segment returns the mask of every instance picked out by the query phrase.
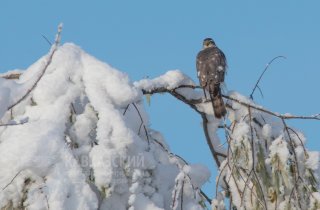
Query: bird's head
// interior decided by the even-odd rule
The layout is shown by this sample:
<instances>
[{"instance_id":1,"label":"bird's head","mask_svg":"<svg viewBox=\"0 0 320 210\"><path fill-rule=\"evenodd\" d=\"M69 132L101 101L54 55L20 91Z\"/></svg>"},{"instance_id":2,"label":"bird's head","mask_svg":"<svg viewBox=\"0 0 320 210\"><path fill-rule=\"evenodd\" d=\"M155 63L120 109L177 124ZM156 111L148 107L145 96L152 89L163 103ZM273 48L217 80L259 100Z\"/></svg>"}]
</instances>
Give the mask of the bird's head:
<instances>
[{"instance_id":1,"label":"bird's head","mask_svg":"<svg viewBox=\"0 0 320 210\"><path fill-rule=\"evenodd\" d=\"M206 38L205 40L204 38L203 45L203 49L210 47L215 46L215 43L212 38Z\"/></svg>"}]
</instances>

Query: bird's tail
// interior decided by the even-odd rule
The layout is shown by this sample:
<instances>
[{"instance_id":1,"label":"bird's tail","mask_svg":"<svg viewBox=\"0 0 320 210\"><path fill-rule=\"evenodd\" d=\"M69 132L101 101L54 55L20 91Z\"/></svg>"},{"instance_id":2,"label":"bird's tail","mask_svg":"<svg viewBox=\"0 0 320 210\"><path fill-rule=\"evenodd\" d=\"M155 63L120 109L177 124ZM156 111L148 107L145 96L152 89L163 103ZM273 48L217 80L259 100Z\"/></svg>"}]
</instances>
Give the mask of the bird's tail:
<instances>
[{"instance_id":1,"label":"bird's tail","mask_svg":"<svg viewBox=\"0 0 320 210\"><path fill-rule=\"evenodd\" d=\"M219 86L215 86L213 91L210 91L210 96L212 103L213 108L215 117L220 119L226 115L226 110L224 102L222 98L221 90Z\"/></svg>"}]
</instances>

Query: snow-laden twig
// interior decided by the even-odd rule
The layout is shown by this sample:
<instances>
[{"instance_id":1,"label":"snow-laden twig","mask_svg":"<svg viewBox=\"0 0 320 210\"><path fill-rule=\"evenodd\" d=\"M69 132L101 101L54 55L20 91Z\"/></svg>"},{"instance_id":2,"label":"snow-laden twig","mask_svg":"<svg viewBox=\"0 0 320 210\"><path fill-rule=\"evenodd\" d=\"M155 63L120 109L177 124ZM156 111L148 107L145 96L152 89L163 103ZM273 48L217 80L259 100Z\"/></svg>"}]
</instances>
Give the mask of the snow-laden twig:
<instances>
[{"instance_id":1,"label":"snow-laden twig","mask_svg":"<svg viewBox=\"0 0 320 210\"><path fill-rule=\"evenodd\" d=\"M294 119L303 119L316 120L320 120L320 114L317 114L309 116L297 115L281 114L274 112L271 111L246 102L240 100L229 96L227 95L223 95L223 97L227 99L238 103L244 106L249 107L256 110L266 113L279 118L282 119L289 119L287 120Z\"/></svg>"},{"instance_id":2,"label":"snow-laden twig","mask_svg":"<svg viewBox=\"0 0 320 210\"><path fill-rule=\"evenodd\" d=\"M173 210L177 210L179 202L178 200L181 193L181 197L183 197L183 191L184 181L186 177L183 171L179 173L175 181L175 186L172 195L172 200L171 209ZM183 199L181 200L181 204L182 206Z\"/></svg>"},{"instance_id":3,"label":"snow-laden twig","mask_svg":"<svg viewBox=\"0 0 320 210\"><path fill-rule=\"evenodd\" d=\"M183 206L184 198L183 200L184 192L184 188L185 180L183 180L182 183L180 199L180 209L183 210Z\"/></svg>"},{"instance_id":4,"label":"snow-laden twig","mask_svg":"<svg viewBox=\"0 0 320 210\"><path fill-rule=\"evenodd\" d=\"M7 108L7 110L10 110L20 103L25 99L26 99L28 95L32 92L45 73L49 65L51 64L53 56L58 48L59 45L61 40L62 25L61 23L58 27L58 32L55 39L55 43L52 46L50 50L50 53L47 59L46 64L45 64L41 73L35 82L29 90L19 99L14 103Z\"/></svg>"},{"instance_id":5,"label":"snow-laden twig","mask_svg":"<svg viewBox=\"0 0 320 210\"><path fill-rule=\"evenodd\" d=\"M6 189L10 184L12 184L15 179L23 170L20 170L11 180L7 185L2 188L2 191Z\"/></svg>"},{"instance_id":6,"label":"snow-laden twig","mask_svg":"<svg viewBox=\"0 0 320 210\"><path fill-rule=\"evenodd\" d=\"M162 143L155 139L151 139L154 140L151 142L155 143L163 149L169 156L169 157L177 159L177 160L181 160L184 164L188 166L190 164L187 161L180 156L169 151ZM206 194L206 193L201 190L200 189L200 193L206 200L210 205L212 199L207 195ZM193 185L191 181L192 181L191 177L187 174L185 174L188 179L192 189L193 189L194 193L197 190ZM177 164L177 166L181 171L183 168L184 167ZM180 161L177 161L177 162L178 163Z\"/></svg>"},{"instance_id":7,"label":"snow-laden twig","mask_svg":"<svg viewBox=\"0 0 320 210\"><path fill-rule=\"evenodd\" d=\"M228 146L228 150L227 159L226 163L219 173L218 178L216 184L216 198L218 194L218 186L220 182L220 179L222 175L223 171L227 169L226 167L227 165L230 172L231 172L228 180L226 182L224 179L224 184L227 185L227 189L225 190L229 191L230 189L229 182L230 184L231 179L234 180L234 184L235 184L238 195L241 199L241 203L240 206L242 206L245 191L249 184L249 178L253 172L252 168L249 173L245 173L247 177L247 179L245 179L244 174L243 176L241 172L244 168L240 168L234 159L235 156L230 145L231 145L234 140L228 133L228 131L225 125L226 140L227 138ZM235 176L236 173L240 178L243 183L244 181L244 188L241 192L239 185ZM253 194L258 202L261 206L265 206L261 200L255 192L251 189L251 195ZM231 132L233 133L236 125L236 122L232 122L231 126L230 127L232 126ZM232 194L230 194L230 200L232 200ZM254 186L253 184L251 188ZM252 195L251 198L252 200Z\"/></svg>"},{"instance_id":8,"label":"snow-laden twig","mask_svg":"<svg viewBox=\"0 0 320 210\"><path fill-rule=\"evenodd\" d=\"M18 122L13 122L4 124L0 124L0 128L1 127L11 126L22 125L28 122L28 118L27 118L25 119L24 119L17 123Z\"/></svg>"},{"instance_id":9,"label":"snow-laden twig","mask_svg":"<svg viewBox=\"0 0 320 210\"><path fill-rule=\"evenodd\" d=\"M295 160L295 164L292 166L296 168L296 173L292 173L294 174L294 178L295 184L293 188L292 189L295 193L296 198L299 206L301 209L301 203L299 193L297 191L299 190L297 185L301 177L300 174L300 169L299 171L300 166L299 165L299 161L295 150L295 146L292 139L290 134L289 131L288 127L284 119L282 119L282 122L284 126L284 129L287 134L289 139L289 143L291 147L291 150L293 154ZM291 192L290 196L290 198L292 194Z\"/></svg>"},{"instance_id":10,"label":"snow-laden twig","mask_svg":"<svg viewBox=\"0 0 320 210\"><path fill-rule=\"evenodd\" d=\"M9 73L11 74L7 74L3 76L1 76L1 78L11 80L19 79L22 73Z\"/></svg>"},{"instance_id":11,"label":"snow-laden twig","mask_svg":"<svg viewBox=\"0 0 320 210\"><path fill-rule=\"evenodd\" d=\"M304 151L305 156L308 157L307 151L302 140L297 132L293 129L289 127L287 127L287 129L294 133L297 137L299 140L302 147Z\"/></svg>"}]
</instances>

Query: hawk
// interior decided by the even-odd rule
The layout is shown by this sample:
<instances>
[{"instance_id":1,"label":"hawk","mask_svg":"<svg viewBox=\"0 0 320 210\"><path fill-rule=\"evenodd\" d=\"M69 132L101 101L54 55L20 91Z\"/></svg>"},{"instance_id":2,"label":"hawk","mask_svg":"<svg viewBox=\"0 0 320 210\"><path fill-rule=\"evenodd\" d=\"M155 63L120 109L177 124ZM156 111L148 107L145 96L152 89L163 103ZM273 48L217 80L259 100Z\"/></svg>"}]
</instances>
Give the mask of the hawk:
<instances>
[{"instance_id":1,"label":"hawk","mask_svg":"<svg viewBox=\"0 0 320 210\"><path fill-rule=\"evenodd\" d=\"M200 86L203 88L205 97L206 97L206 91L208 91L211 99L215 117L218 118L222 118L226 113L226 109L222 98L220 84L224 82L224 79L227 66L226 58L224 54L216 45L212 38L206 38L203 42L203 49L198 53L196 62L197 72L198 77L200 82Z\"/></svg>"}]
</instances>

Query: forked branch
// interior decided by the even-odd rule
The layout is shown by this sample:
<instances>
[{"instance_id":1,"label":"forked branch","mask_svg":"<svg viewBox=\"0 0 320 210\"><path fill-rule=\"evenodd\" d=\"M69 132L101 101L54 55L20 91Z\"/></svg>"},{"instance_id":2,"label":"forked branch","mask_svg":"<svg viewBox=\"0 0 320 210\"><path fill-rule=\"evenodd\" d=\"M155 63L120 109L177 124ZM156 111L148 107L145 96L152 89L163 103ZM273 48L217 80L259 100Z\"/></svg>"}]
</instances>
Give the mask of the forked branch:
<instances>
[{"instance_id":1,"label":"forked branch","mask_svg":"<svg viewBox=\"0 0 320 210\"><path fill-rule=\"evenodd\" d=\"M268 69L271 64L277 59L282 58L286 59L286 57L284 56L276 56L278 57L274 57L269 63L268 62L265 68L258 79L250 95L250 97L253 101L253 95L256 89L257 89L257 87L260 92L262 96L263 96L262 92L259 86L259 82L260 82L263 76Z\"/></svg>"}]
</instances>

